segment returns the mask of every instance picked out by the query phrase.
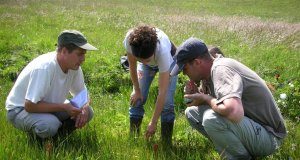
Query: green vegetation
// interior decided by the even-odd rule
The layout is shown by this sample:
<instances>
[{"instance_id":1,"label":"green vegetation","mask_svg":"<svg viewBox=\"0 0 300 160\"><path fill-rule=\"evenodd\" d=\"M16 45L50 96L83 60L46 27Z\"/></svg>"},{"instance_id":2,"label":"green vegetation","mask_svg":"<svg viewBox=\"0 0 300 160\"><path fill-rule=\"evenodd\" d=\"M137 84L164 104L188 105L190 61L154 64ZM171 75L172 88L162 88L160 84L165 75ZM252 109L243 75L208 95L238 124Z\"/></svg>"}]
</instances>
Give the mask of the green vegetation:
<instances>
[{"instance_id":1,"label":"green vegetation","mask_svg":"<svg viewBox=\"0 0 300 160\"><path fill-rule=\"evenodd\" d=\"M159 142L159 126L155 137L149 142L145 142L143 138L130 139L128 134L129 126L128 111L129 97L132 88L129 74L123 71L119 63L119 57L125 53L122 42L127 30L141 23L151 24L163 30L177 46L191 35L202 39L208 44L220 46L226 56L234 58L242 62L254 70L274 88L274 95L287 122L289 133L282 147L274 154L264 159L298 159L300 155L299 147L300 133L299 117L300 95L300 26L299 11L300 1L295 0L281 1L277 0L269 1L246 0L240 1L236 0L218 1L214 0L188 1L175 0L171 2L160 0L132 0L119 0L65 1L1 0L0 5L0 101L3 107L0 108L0 159L169 159L220 159L209 141L195 131L190 128L184 116L185 107L182 102L182 87L186 77L180 75L176 97L176 121L173 139L174 147L171 153L165 154L161 149ZM78 130L66 138L56 141L53 148L47 149L29 141L26 134L17 130L6 121L5 99L9 92L17 75L26 64L36 56L54 50L58 34L65 29L75 29L84 33L91 44L95 45L100 51L88 52L83 68L86 82L91 93L92 105L95 111L95 117L88 127L82 130ZM145 107L146 113L143 123L142 130L144 131L151 117L157 90L157 79L150 91L150 97ZM287 94L287 99L280 99L280 94ZM153 149L153 145L158 143L158 151Z\"/></svg>"}]
</instances>

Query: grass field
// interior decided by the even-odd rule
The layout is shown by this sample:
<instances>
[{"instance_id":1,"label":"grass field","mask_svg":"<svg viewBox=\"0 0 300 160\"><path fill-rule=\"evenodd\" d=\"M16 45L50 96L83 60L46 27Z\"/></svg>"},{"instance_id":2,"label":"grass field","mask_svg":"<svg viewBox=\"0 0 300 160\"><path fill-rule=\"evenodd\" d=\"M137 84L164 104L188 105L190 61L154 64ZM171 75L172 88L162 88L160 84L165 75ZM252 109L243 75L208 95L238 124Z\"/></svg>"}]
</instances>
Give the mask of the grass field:
<instances>
[{"instance_id":1,"label":"grass field","mask_svg":"<svg viewBox=\"0 0 300 160\"><path fill-rule=\"evenodd\" d=\"M0 155L0 159L220 159L212 144L202 136L190 128L184 116L185 107L182 102L182 88L186 77L180 75L176 93L176 119L173 137L173 149L169 154L162 151L159 142L159 125L156 135L150 142L146 142L142 137L134 139L129 138L129 120L128 116L129 98L132 89L129 74L123 71L119 64L119 57L125 53L122 42L128 29L142 23L151 24L163 30L177 46L191 35L202 39L208 44L219 46L224 52L226 56L234 58L245 64L255 71L264 79L275 88L274 95L285 118L288 128L288 135L280 149L274 154L263 159L300 159L300 127L299 123L300 109L300 18L299 10L300 1L296 0L281 1L277 0L268 1L248 0L230 0L224 1L210 0L188 1L174 0L170 2L162 0L101 0L81 1L69 0L65 1L53 0L0 0L0 105ZM85 80L90 92L93 107L95 111L95 117L87 127L77 131L67 137L54 142L54 148L44 148L29 140L26 134L14 128L6 120L5 100L17 75L26 64L36 56L54 50L58 34L65 29L75 29L84 33L91 44L95 45L100 50L87 53L86 60L82 67L85 74ZM156 80L151 89L149 100L145 106L146 112L142 127L144 132L152 114L158 87ZM285 92L288 96L287 100L280 100L279 95ZM153 144L158 144L158 151L153 149Z\"/></svg>"}]
</instances>

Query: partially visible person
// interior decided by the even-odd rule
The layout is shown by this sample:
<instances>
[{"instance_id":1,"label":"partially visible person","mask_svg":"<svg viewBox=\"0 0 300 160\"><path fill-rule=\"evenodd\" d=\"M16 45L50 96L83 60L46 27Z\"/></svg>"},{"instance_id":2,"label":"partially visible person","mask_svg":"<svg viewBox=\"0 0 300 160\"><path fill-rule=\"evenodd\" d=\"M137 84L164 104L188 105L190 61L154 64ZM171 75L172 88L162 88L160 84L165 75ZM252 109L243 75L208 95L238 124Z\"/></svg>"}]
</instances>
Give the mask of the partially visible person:
<instances>
[{"instance_id":1,"label":"partially visible person","mask_svg":"<svg viewBox=\"0 0 300 160\"><path fill-rule=\"evenodd\" d=\"M219 47L213 46L208 46L208 50L210 55L214 58L223 57L225 57L223 53Z\"/></svg>"},{"instance_id":2,"label":"partially visible person","mask_svg":"<svg viewBox=\"0 0 300 160\"><path fill-rule=\"evenodd\" d=\"M50 52L39 56L31 61L21 72L8 96L6 101L7 119L13 126L34 136L43 140L51 138L57 135L58 131L69 133L75 129L84 127L93 117L93 110L87 102L82 108L76 108L70 103L65 103L66 100L69 94L74 96L86 88L84 81L83 73L80 66L85 61L85 55L87 50L96 50L98 49L89 44L83 34L75 30L65 30L58 35L57 47L56 51Z\"/></svg>"},{"instance_id":3,"label":"partially visible person","mask_svg":"<svg viewBox=\"0 0 300 160\"><path fill-rule=\"evenodd\" d=\"M270 91L263 80L253 71L241 63L230 58L212 58L208 52L206 45L198 39L194 38L190 38L178 47L176 58L178 64L172 68L171 75L176 75L181 71L196 83L202 80L212 81L211 91L215 91L210 94L198 93L185 95L184 98L189 98L193 100L189 105L185 112L187 118L191 126L212 141L218 152L223 158L232 159L248 159L270 155L278 149L287 133L284 120Z\"/></svg>"},{"instance_id":4,"label":"partially visible person","mask_svg":"<svg viewBox=\"0 0 300 160\"><path fill-rule=\"evenodd\" d=\"M150 86L156 74L159 73L159 78L158 82L159 86L158 90L158 94L153 115L148 125L145 135L147 139L155 134L158 120L161 116L161 138L164 144L170 145L172 140L172 136L175 117L174 108L174 95L176 87L177 76L171 77L169 75L169 71L170 67L173 62L173 56L175 53L176 48L167 35L161 29L147 25L141 25L128 31L124 40L124 45L127 53L129 64L129 70L133 86L133 91L130 97L130 107L129 111L130 123L130 130L131 134L139 134L142 121L144 114L144 105L146 102L148 95Z\"/></svg>"}]
</instances>

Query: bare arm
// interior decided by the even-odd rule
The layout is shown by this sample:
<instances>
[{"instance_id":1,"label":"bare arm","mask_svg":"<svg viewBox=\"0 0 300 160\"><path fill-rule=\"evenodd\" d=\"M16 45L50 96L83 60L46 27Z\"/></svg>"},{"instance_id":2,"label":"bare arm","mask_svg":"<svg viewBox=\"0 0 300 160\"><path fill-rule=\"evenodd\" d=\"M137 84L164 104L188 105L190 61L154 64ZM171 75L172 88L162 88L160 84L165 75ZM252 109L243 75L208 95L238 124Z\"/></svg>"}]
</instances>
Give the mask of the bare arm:
<instances>
[{"instance_id":1,"label":"bare arm","mask_svg":"<svg viewBox=\"0 0 300 160\"><path fill-rule=\"evenodd\" d=\"M208 104L211 106L214 111L222 115L231 121L237 123L241 121L244 115L244 112L241 100L239 98L235 98L235 97L233 98L229 98L224 100L223 103L217 105L216 103L216 99L214 98L208 100Z\"/></svg>"},{"instance_id":2,"label":"bare arm","mask_svg":"<svg viewBox=\"0 0 300 160\"><path fill-rule=\"evenodd\" d=\"M167 93L169 82L170 77L169 76L169 72L159 73L159 93L156 102L155 106L155 110L153 114L152 118L149 124L148 125L147 131L145 135L147 139L153 135L154 134L155 134L157 122L163 109L164 104Z\"/></svg>"},{"instance_id":3,"label":"bare arm","mask_svg":"<svg viewBox=\"0 0 300 160\"><path fill-rule=\"evenodd\" d=\"M159 73L159 93L156 102L155 107L156 105L155 110L153 114L151 122L153 123L157 123L158 120L163 109L165 101L167 94L167 93L169 82L170 77L169 76L169 72Z\"/></svg>"},{"instance_id":4,"label":"bare arm","mask_svg":"<svg viewBox=\"0 0 300 160\"><path fill-rule=\"evenodd\" d=\"M81 111L81 110L72 106L70 103L66 104L60 104L48 103L41 101L37 103L34 103L28 100L26 100L25 103L25 109L27 112L34 113L46 113L57 112L66 111L72 118L82 112Z\"/></svg>"},{"instance_id":5,"label":"bare arm","mask_svg":"<svg viewBox=\"0 0 300 160\"><path fill-rule=\"evenodd\" d=\"M217 100L211 96L206 94L200 93L195 93L197 94L185 95L186 98L190 98L196 100L194 103L193 101L191 105L196 105L203 104L203 102L207 103L214 111L225 117L231 121L236 123L240 122L244 115L244 112L242 103L240 99L235 97L226 99L220 104L216 104Z\"/></svg>"},{"instance_id":6,"label":"bare arm","mask_svg":"<svg viewBox=\"0 0 300 160\"><path fill-rule=\"evenodd\" d=\"M131 80L133 84L133 89L136 90L140 90L138 81L137 70L137 61L135 57L130 53L127 53L129 65L129 69Z\"/></svg>"},{"instance_id":7,"label":"bare arm","mask_svg":"<svg viewBox=\"0 0 300 160\"><path fill-rule=\"evenodd\" d=\"M129 68L131 80L133 84L133 92L131 94L130 99L130 103L131 105L135 105L135 104L139 99L142 100L143 100L143 99L140 88L139 87L137 71L137 60L132 54L128 53L127 54L128 56Z\"/></svg>"}]
</instances>

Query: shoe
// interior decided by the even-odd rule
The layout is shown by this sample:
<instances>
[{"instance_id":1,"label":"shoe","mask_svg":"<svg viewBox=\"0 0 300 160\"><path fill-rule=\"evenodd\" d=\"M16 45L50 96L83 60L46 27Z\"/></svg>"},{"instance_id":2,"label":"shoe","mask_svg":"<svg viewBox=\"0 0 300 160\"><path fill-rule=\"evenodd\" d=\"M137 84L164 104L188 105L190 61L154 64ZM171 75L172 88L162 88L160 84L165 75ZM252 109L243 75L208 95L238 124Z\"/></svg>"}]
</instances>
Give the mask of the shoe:
<instances>
[{"instance_id":1,"label":"shoe","mask_svg":"<svg viewBox=\"0 0 300 160\"><path fill-rule=\"evenodd\" d=\"M74 131L75 129L76 131L75 122L74 120L69 118L70 119L67 119L62 122L62 126L59 129L57 135L59 137L64 137L68 135Z\"/></svg>"},{"instance_id":2,"label":"shoe","mask_svg":"<svg viewBox=\"0 0 300 160\"><path fill-rule=\"evenodd\" d=\"M140 127L142 122L142 118L130 118L130 135L133 136L139 136L140 132Z\"/></svg>"},{"instance_id":3,"label":"shoe","mask_svg":"<svg viewBox=\"0 0 300 160\"><path fill-rule=\"evenodd\" d=\"M170 149L172 146L172 136L173 132L174 122L161 122L161 139L163 146L164 149Z\"/></svg>"}]
</instances>

